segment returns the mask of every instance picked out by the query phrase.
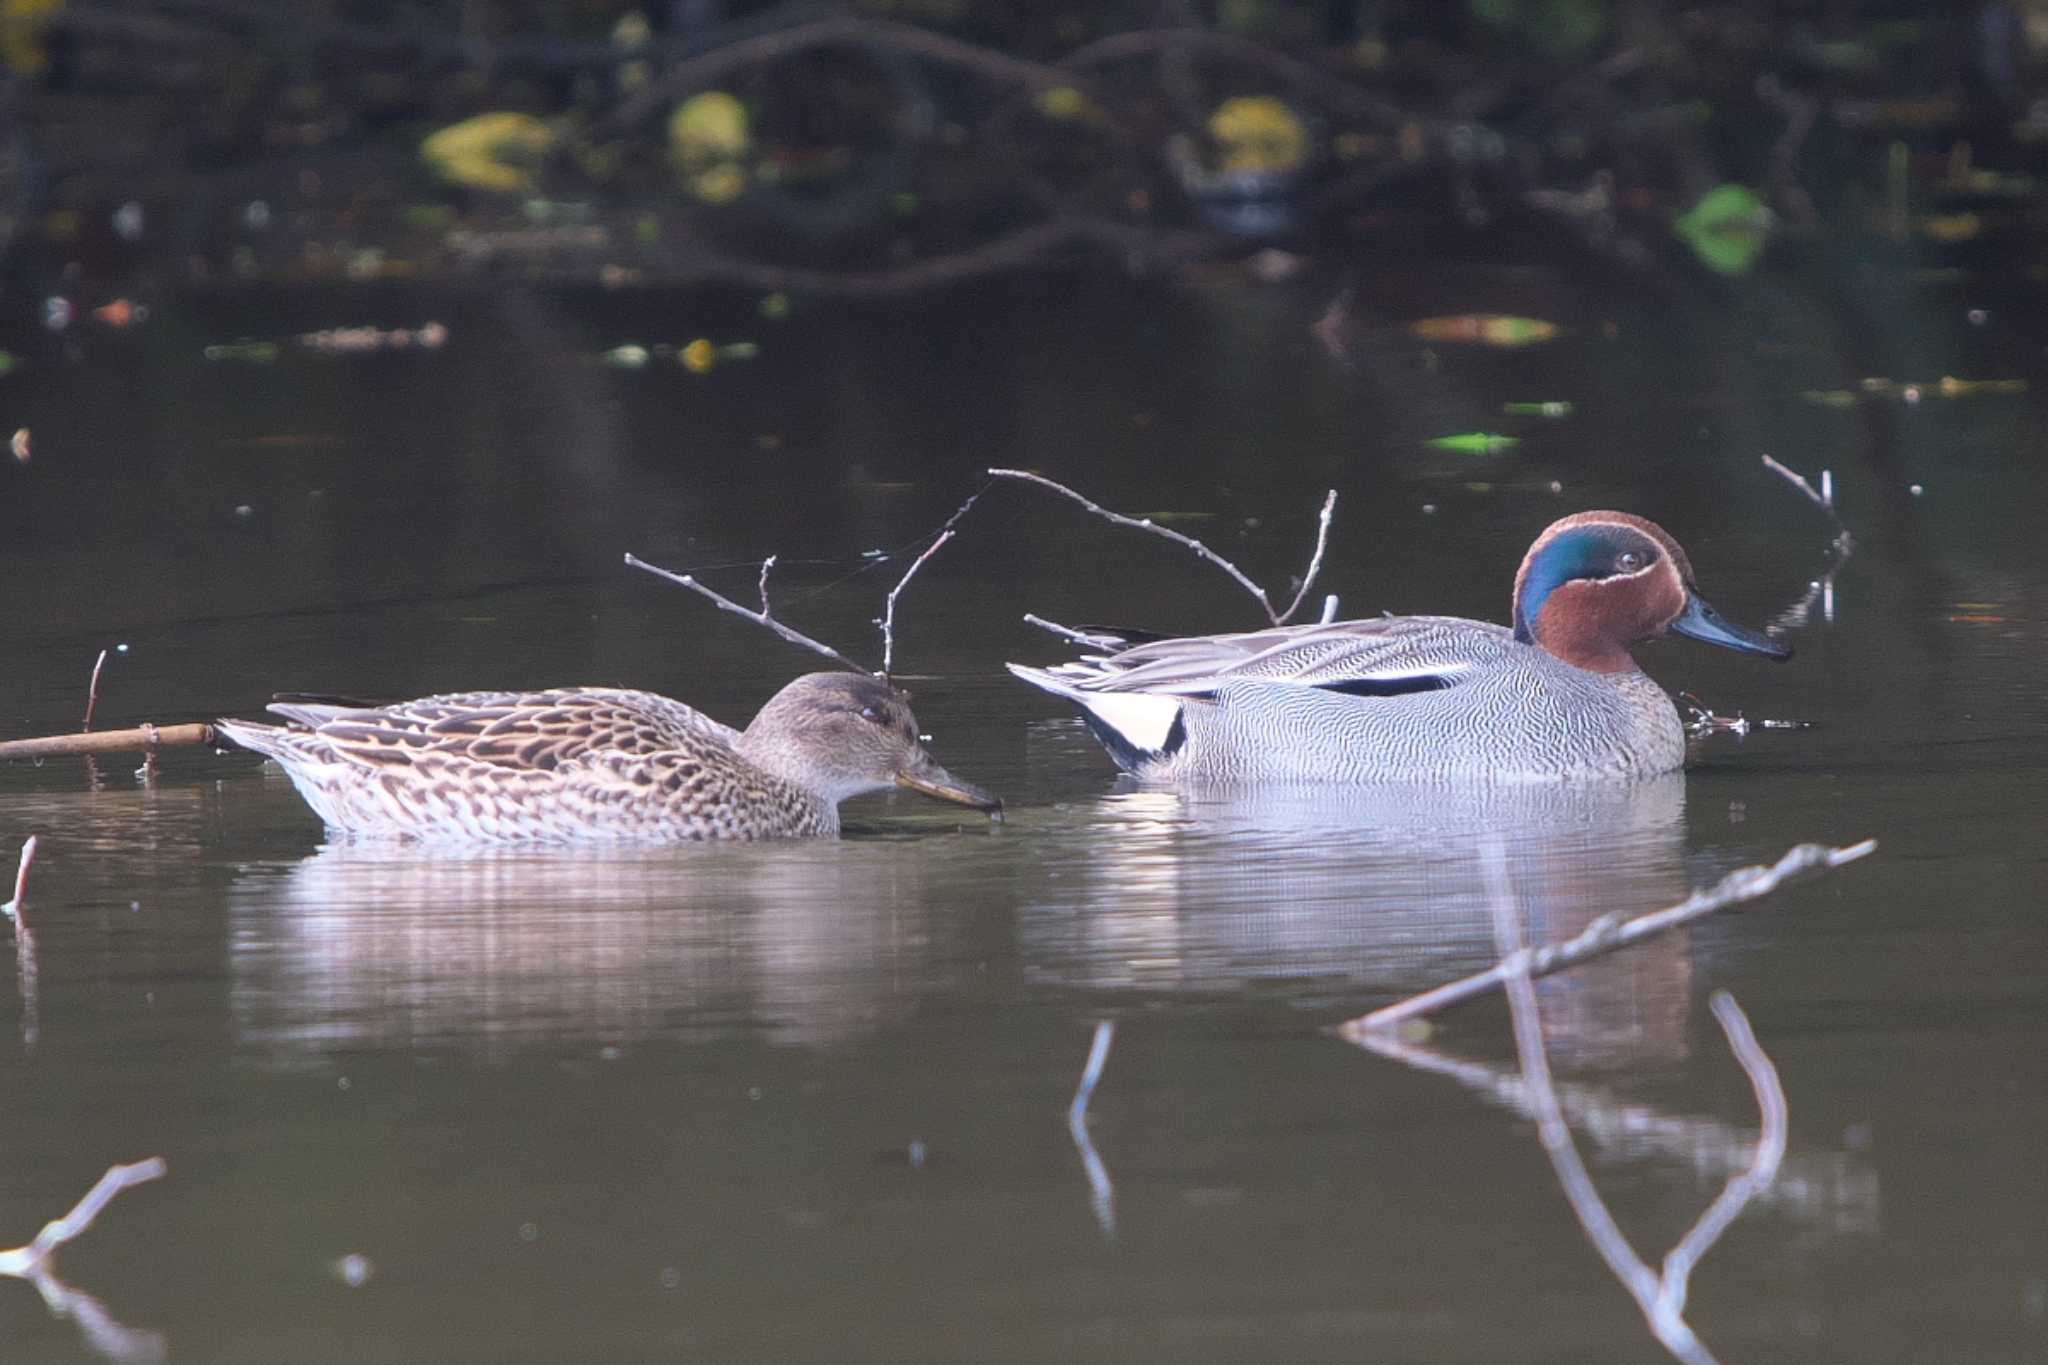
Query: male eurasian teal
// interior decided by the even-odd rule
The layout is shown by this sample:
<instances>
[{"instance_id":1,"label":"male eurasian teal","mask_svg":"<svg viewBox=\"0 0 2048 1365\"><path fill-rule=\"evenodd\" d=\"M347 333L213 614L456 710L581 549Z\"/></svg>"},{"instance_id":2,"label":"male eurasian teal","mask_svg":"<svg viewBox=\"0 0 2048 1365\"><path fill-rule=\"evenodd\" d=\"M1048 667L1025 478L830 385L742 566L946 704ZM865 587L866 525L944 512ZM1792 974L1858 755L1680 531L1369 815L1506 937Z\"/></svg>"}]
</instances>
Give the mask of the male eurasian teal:
<instances>
[{"instance_id":1,"label":"male eurasian teal","mask_svg":"<svg viewBox=\"0 0 2048 1365\"><path fill-rule=\"evenodd\" d=\"M905 694L877 679L849 672L808 674L786 685L742 733L670 698L611 687L446 694L381 707L283 701L268 708L296 723L290 727L221 720L217 728L234 742L278 761L317 814L333 829L359 835L491 841L666 841L836 835L840 800L893 785L996 813L998 798L951 776L925 751Z\"/></svg>"},{"instance_id":2,"label":"male eurasian teal","mask_svg":"<svg viewBox=\"0 0 2048 1365\"><path fill-rule=\"evenodd\" d=\"M1630 645L1671 632L1780 661L1792 651L1762 634L1729 625L1697 595L1686 553L1661 527L1620 512L1594 511L1561 518L1536 538L1515 578L1512 628L1454 617L1397 617L1160 640L1045 669L1008 665L1019 678L1073 702L1120 767L1145 779L1212 783L1432 779L1523 781L1653 774L1682 767L1686 737L1672 700L1636 666Z\"/></svg>"}]
</instances>

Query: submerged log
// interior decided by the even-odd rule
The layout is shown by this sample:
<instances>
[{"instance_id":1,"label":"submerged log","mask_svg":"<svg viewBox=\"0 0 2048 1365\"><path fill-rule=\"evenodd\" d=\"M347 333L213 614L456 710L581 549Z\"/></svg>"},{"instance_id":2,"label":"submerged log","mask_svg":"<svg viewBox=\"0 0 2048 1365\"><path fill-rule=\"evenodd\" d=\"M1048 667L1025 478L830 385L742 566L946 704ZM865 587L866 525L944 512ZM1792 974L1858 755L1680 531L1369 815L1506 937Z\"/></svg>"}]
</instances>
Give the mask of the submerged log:
<instances>
[{"instance_id":1,"label":"submerged log","mask_svg":"<svg viewBox=\"0 0 2048 1365\"><path fill-rule=\"evenodd\" d=\"M162 748L204 746L216 743L216 731L211 724L201 722L161 726L147 724L131 729L92 732L0 741L0 761L126 752L152 752Z\"/></svg>"}]
</instances>

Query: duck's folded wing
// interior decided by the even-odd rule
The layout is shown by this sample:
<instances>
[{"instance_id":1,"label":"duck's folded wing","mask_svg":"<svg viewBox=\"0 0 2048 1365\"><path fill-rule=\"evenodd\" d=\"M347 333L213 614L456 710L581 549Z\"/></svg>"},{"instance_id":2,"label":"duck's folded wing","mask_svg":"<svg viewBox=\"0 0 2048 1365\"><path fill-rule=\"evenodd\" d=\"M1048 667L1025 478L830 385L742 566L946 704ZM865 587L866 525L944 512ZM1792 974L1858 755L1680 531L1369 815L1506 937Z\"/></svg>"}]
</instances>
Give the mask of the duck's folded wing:
<instances>
[{"instance_id":1,"label":"duck's folded wing","mask_svg":"<svg viewBox=\"0 0 2048 1365\"><path fill-rule=\"evenodd\" d=\"M1253 681L1307 686L1354 695L1383 696L1454 686L1474 666L1476 652L1483 654L1507 638L1506 630L1451 618L1407 617L1277 629L1242 634L1171 639L1056 669L1072 683L1092 691L1129 691L1192 697L1210 696L1227 683Z\"/></svg>"},{"instance_id":2,"label":"duck's folded wing","mask_svg":"<svg viewBox=\"0 0 2048 1365\"><path fill-rule=\"evenodd\" d=\"M269 709L313 730L340 754L387 762L404 754L431 751L506 767L547 770L591 751L646 754L711 744L724 748L736 742L740 733L681 703L650 693L610 688L568 688L526 693L484 692L444 694L386 706L365 708L313 702L279 702Z\"/></svg>"}]
</instances>

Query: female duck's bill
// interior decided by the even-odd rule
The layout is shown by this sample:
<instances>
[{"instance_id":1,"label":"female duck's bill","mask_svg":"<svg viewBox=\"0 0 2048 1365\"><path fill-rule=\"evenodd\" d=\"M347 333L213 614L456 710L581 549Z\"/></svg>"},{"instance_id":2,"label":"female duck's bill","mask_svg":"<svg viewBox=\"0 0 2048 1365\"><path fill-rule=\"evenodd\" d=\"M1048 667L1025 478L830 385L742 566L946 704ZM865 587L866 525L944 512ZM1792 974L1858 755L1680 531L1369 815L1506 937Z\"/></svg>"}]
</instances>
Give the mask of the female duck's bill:
<instances>
[{"instance_id":1,"label":"female duck's bill","mask_svg":"<svg viewBox=\"0 0 2048 1365\"><path fill-rule=\"evenodd\" d=\"M1524 780L1642 775L1678 769L1685 759L1685 733L1670 698L1638 669L1630 647L1669 632L1782 661L1792 651L1765 635L1728 624L1698 596L1685 552L1660 526L1628 513L1586 512L1554 522L1532 545L1515 576L1513 627L1442 616L1396 617L1156 641L1045 669L1009 666L1018 677L1073 702L1120 766L1147 779L1223 783L1278 781Z\"/></svg>"},{"instance_id":2,"label":"female duck's bill","mask_svg":"<svg viewBox=\"0 0 2048 1365\"><path fill-rule=\"evenodd\" d=\"M272 706L291 726L220 721L225 736L278 762L329 828L351 835L498 842L666 841L834 835L839 831L838 803L863 792L899 787L998 814L997 797L948 773L927 751L905 694L877 679L850 673L817 673L799 678L777 692L743 733L666 697L621 688L567 688L539 692L446 694L383 707L300 699Z\"/></svg>"}]
</instances>

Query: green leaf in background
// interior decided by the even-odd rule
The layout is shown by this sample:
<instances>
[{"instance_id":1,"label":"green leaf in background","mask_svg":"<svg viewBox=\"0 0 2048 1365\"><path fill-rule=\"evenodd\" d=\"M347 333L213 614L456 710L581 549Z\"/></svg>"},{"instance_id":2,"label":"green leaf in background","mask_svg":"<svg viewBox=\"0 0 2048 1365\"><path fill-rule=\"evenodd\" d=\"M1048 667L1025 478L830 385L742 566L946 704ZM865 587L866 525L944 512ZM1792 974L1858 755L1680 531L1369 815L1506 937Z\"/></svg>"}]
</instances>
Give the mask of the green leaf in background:
<instances>
[{"instance_id":1,"label":"green leaf in background","mask_svg":"<svg viewBox=\"0 0 2048 1365\"><path fill-rule=\"evenodd\" d=\"M1490 455L1500 453L1520 445L1520 438L1494 433L1473 432L1432 438L1425 443L1433 448L1464 454Z\"/></svg>"},{"instance_id":2,"label":"green leaf in background","mask_svg":"<svg viewBox=\"0 0 2048 1365\"><path fill-rule=\"evenodd\" d=\"M1673 222L1674 231L1688 244L1708 267L1724 275L1747 274L1768 240L1773 215L1751 190L1738 184L1723 184L1707 192L1688 213Z\"/></svg>"}]
</instances>

